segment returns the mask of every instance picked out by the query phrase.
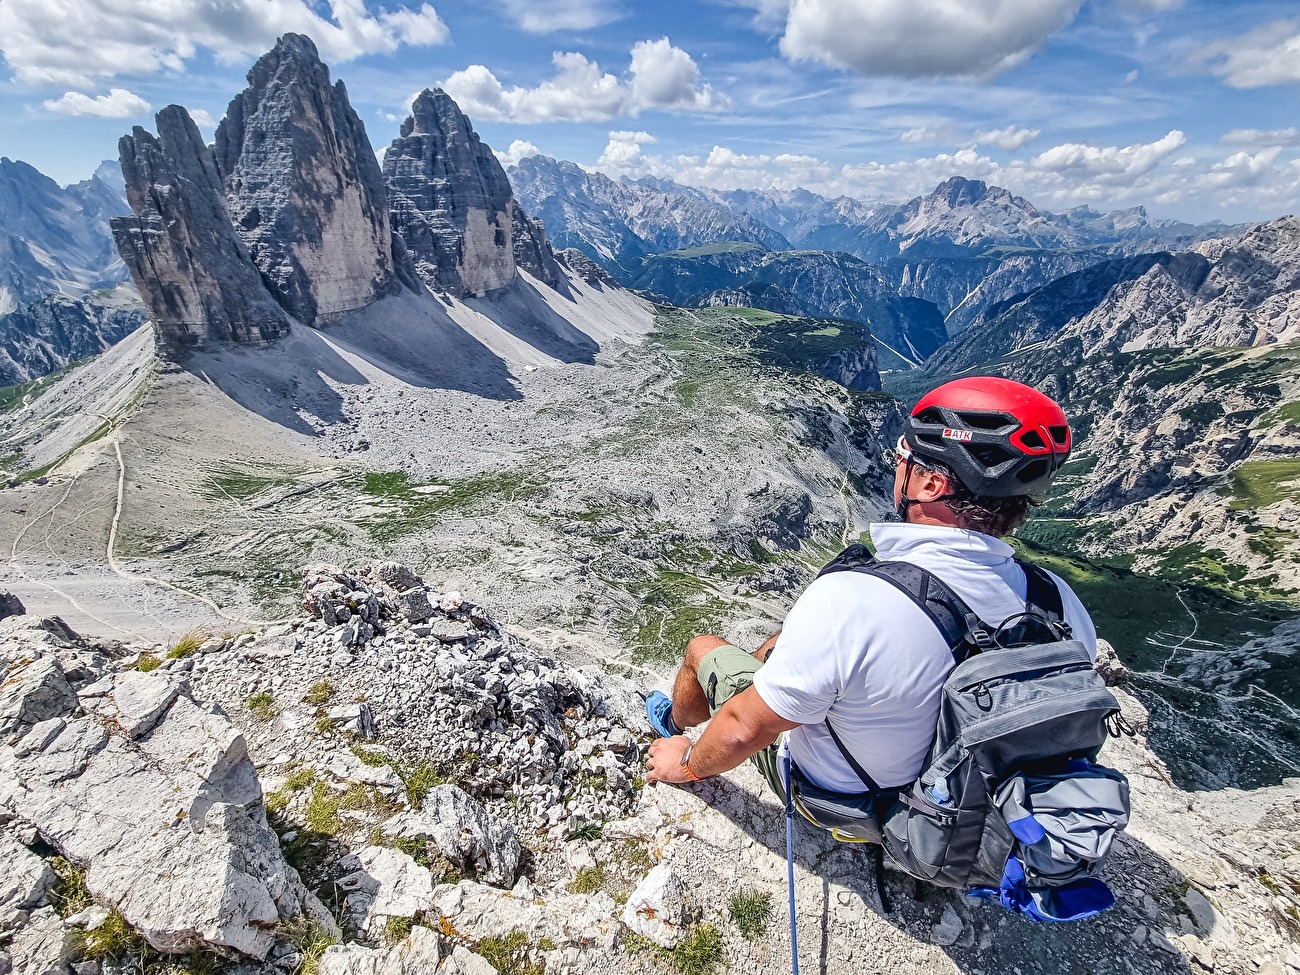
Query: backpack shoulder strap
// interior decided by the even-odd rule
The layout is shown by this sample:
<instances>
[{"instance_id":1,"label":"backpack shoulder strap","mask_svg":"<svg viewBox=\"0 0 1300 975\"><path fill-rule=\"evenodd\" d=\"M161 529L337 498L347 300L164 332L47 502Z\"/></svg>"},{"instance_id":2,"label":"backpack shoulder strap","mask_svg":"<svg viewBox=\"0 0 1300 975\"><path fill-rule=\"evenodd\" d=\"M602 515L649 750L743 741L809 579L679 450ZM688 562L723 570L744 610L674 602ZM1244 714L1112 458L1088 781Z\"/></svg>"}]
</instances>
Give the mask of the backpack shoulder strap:
<instances>
[{"instance_id":1,"label":"backpack shoulder strap","mask_svg":"<svg viewBox=\"0 0 1300 975\"><path fill-rule=\"evenodd\" d=\"M1071 629L1064 619L1063 603L1059 588L1050 575L1038 566L1020 559L1015 560L1025 573L1027 588L1026 602L1029 610L1041 615L1062 629L1068 637Z\"/></svg>"},{"instance_id":2,"label":"backpack shoulder strap","mask_svg":"<svg viewBox=\"0 0 1300 975\"><path fill-rule=\"evenodd\" d=\"M879 562L860 544L848 548L821 570L818 577L838 571L854 571L875 576L887 582L906 595L927 615L939 631L958 663L973 653L994 646L993 636L989 628L952 589L936 576L923 568L908 562Z\"/></svg>"}]
</instances>

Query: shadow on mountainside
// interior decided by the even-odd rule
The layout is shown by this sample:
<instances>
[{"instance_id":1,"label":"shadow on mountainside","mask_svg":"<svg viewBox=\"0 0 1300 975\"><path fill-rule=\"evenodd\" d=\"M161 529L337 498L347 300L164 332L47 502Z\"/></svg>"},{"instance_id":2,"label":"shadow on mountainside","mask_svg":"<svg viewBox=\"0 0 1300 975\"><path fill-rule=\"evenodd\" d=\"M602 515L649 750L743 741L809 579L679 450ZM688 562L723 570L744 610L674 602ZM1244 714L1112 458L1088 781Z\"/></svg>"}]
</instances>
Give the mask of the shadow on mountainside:
<instances>
[{"instance_id":1,"label":"shadow on mountainside","mask_svg":"<svg viewBox=\"0 0 1300 975\"><path fill-rule=\"evenodd\" d=\"M1108 863L1106 878L1116 893L1117 905L1094 920L1065 924L1034 924L995 906L920 882L885 863L889 913L882 910L869 846L840 843L796 815L795 834L796 864L821 879L821 895L810 903L805 882L800 882L800 956L809 972L813 950L820 952L816 971L824 973L843 959L830 957L830 927L861 900L860 910L880 917L911 938L940 946L963 972L1037 971L1105 975L1135 972L1188 973L1194 968L1173 937L1193 933L1213 940L1216 932L1203 930L1183 899L1190 886L1182 874L1151 848L1130 835L1122 835ZM786 857L784 812L776 797L765 791L761 799L725 777L716 777L688 789L781 861ZM787 923L779 910L770 932ZM680 832L697 835L689 826L679 826ZM867 945L866 966L874 970ZM962 922L957 933L953 914ZM810 913L817 920L809 931Z\"/></svg>"},{"instance_id":2,"label":"shadow on mountainside","mask_svg":"<svg viewBox=\"0 0 1300 975\"><path fill-rule=\"evenodd\" d=\"M504 331L549 357L565 363L593 364L600 347L597 342L558 313L548 304L531 281L519 276L511 285L481 298L467 298L465 304L488 319Z\"/></svg>"},{"instance_id":3,"label":"shadow on mountainside","mask_svg":"<svg viewBox=\"0 0 1300 975\"><path fill-rule=\"evenodd\" d=\"M298 433L315 437L323 426L349 422L338 386L365 386L384 375L411 386L461 391L497 400L521 400L506 361L452 320L434 298L405 293L379 302L322 331L295 325L290 334L264 349L224 348L194 352L183 363L184 368L218 387L245 408Z\"/></svg>"}]
</instances>

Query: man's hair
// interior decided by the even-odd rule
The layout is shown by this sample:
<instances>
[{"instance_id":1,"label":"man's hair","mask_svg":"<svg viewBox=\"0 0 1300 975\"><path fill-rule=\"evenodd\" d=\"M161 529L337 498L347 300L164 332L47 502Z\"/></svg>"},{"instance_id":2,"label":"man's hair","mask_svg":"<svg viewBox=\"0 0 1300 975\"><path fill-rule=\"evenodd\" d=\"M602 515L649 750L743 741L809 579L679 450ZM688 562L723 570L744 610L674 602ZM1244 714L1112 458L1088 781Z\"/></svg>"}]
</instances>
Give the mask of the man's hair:
<instances>
[{"instance_id":1,"label":"man's hair","mask_svg":"<svg viewBox=\"0 0 1300 975\"><path fill-rule=\"evenodd\" d=\"M976 495L964 486L953 469L946 463L926 457L916 459L917 464L942 475L948 480L953 496L944 501L954 513L963 528L998 537L1010 534L1026 522L1033 507L1041 503L1028 496L992 497Z\"/></svg>"}]
</instances>

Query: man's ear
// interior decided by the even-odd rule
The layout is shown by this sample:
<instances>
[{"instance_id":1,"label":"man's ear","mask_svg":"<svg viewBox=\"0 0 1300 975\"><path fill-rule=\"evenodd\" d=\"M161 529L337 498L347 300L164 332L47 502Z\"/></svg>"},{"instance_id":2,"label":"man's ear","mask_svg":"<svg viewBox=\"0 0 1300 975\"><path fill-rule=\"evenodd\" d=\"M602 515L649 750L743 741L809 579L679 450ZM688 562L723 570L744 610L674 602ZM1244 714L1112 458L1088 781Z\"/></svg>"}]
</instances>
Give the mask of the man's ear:
<instances>
[{"instance_id":1,"label":"man's ear","mask_svg":"<svg viewBox=\"0 0 1300 975\"><path fill-rule=\"evenodd\" d=\"M950 493L950 485L948 479L941 473L924 468L914 468L911 489L911 495L916 502L924 503L933 501L943 497Z\"/></svg>"}]
</instances>

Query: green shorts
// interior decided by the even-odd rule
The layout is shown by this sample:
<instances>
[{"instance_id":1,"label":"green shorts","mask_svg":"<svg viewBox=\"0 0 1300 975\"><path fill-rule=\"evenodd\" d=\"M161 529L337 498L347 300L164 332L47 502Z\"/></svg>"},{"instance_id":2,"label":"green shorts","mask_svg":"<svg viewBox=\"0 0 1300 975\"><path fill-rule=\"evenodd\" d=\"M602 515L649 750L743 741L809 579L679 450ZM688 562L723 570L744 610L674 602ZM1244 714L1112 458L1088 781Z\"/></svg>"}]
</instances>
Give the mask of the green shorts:
<instances>
[{"instance_id":1,"label":"green shorts","mask_svg":"<svg viewBox=\"0 0 1300 975\"><path fill-rule=\"evenodd\" d=\"M733 645L723 645L708 653L702 660L697 675L700 684L706 695L712 717L731 698L752 686L754 675L763 664L749 653ZM778 797L785 801L785 793L778 761L779 740L753 755L750 760L759 770Z\"/></svg>"}]
</instances>

